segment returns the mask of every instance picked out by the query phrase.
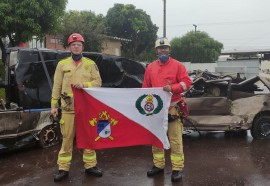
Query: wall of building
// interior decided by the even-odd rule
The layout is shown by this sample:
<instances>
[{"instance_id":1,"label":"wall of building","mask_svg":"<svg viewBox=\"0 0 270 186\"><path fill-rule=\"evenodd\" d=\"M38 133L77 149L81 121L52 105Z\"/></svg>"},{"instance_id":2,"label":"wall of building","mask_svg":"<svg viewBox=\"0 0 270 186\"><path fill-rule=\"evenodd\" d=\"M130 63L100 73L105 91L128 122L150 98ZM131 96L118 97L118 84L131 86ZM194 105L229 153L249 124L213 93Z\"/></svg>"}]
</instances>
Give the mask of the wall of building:
<instances>
[{"instance_id":1,"label":"wall of building","mask_svg":"<svg viewBox=\"0 0 270 186\"><path fill-rule=\"evenodd\" d=\"M215 67L217 67L217 63L195 63L187 62L183 62L184 66L186 67L187 71L202 70L202 71L206 70L210 72L215 72Z\"/></svg>"},{"instance_id":2,"label":"wall of building","mask_svg":"<svg viewBox=\"0 0 270 186\"><path fill-rule=\"evenodd\" d=\"M102 53L114 55L119 56L121 56L121 46L122 46L120 41L111 39L108 39L102 43Z\"/></svg>"},{"instance_id":3,"label":"wall of building","mask_svg":"<svg viewBox=\"0 0 270 186\"><path fill-rule=\"evenodd\" d=\"M102 45L102 53L119 56L121 56L121 41L115 39L111 39L109 38L105 40ZM62 37L60 36L51 36L47 35L46 38L46 48L55 49L65 50L65 49L62 45Z\"/></svg>"},{"instance_id":4,"label":"wall of building","mask_svg":"<svg viewBox=\"0 0 270 186\"><path fill-rule=\"evenodd\" d=\"M270 62L268 61L262 61L261 65L258 59L254 59L256 60L249 59L251 60L238 60L222 61L218 61L215 63L197 63L183 62L187 70L188 71L192 71L199 70L203 71L206 70L210 72L217 72L223 75L230 75L234 74L239 73L241 77L244 77L249 78L258 75L261 71L265 73L269 73L270 75Z\"/></svg>"},{"instance_id":5,"label":"wall of building","mask_svg":"<svg viewBox=\"0 0 270 186\"><path fill-rule=\"evenodd\" d=\"M217 64L215 71L221 73L236 73L236 72L243 76L247 78L250 78L254 76L259 75L260 69L260 63L259 59L251 59L249 60L240 60L222 61L218 61Z\"/></svg>"},{"instance_id":6,"label":"wall of building","mask_svg":"<svg viewBox=\"0 0 270 186\"><path fill-rule=\"evenodd\" d=\"M63 50L65 49L62 44L62 37L60 36L54 36L46 35L46 48L55 49Z\"/></svg>"},{"instance_id":7,"label":"wall of building","mask_svg":"<svg viewBox=\"0 0 270 186\"><path fill-rule=\"evenodd\" d=\"M42 42L41 42L34 37L33 38L32 40L26 43L24 43L20 46L18 47L31 48L47 48L52 49L65 50L65 49L62 44L62 36L54 36L46 35L46 40ZM120 39L108 38L103 42L102 47L102 53L119 56L121 56L121 45L122 47L121 41ZM0 52L0 60L2 55L1 54L1 49Z\"/></svg>"}]
</instances>

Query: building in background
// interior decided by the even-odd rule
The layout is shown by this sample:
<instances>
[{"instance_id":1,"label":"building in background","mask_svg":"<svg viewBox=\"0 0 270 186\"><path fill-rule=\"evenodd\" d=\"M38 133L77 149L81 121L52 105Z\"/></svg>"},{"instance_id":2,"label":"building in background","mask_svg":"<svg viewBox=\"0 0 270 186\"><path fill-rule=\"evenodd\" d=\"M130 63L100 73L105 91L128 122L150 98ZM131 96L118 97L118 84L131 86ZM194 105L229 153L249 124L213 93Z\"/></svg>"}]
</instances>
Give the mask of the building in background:
<instances>
[{"instance_id":1,"label":"building in background","mask_svg":"<svg viewBox=\"0 0 270 186\"><path fill-rule=\"evenodd\" d=\"M60 35L46 35L46 37L45 42L41 43L40 41L38 41L34 36L33 39L30 43L29 41L29 48L43 48L56 49L65 50L65 49L62 44L63 42L62 36ZM122 42L130 42L130 40L122 38L107 36L106 36L104 41L102 44L102 53L107 54L119 56L121 56L121 52Z\"/></svg>"},{"instance_id":2,"label":"building in background","mask_svg":"<svg viewBox=\"0 0 270 186\"><path fill-rule=\"evenodd\" d=\"M25 48L45 48L52 49L65 50L65 49L62 44L63 42L63 36L61 35L46 35L45 39L44 41L38 40L40 39L35 36L33 36L32 40L28 42L22 43L19 44L18 47ZM122 42L131 42L131 40L122 38L109 36L105 36L105 39L101 46L102 50L101 53L118 56L121 56L121 52ZM3 54L2 53L0 48L0 54ZM0 55L0 60L1 58L1 56L3 55Z\"/></svg>"},{"instance_id":3,"label":"building in background","mask_svg":"<svg viewBox=\"0 0 270 186\"><path fill-rule=\"evenodd\" d=\"M65 50L65 49L62 44L63 42L63 36L59 35L61 36L57 35L46 35L45 42L45 48L44 46L41 48L57 49L61 50ZM36 47L32 47L30 48L34 48Z\"/></svg>"},{"instance_id":4,"label":"building in background","mask_svg":"<svg viewBox=\"0 0 270 186\"><path fill-rule=\"evenodd\" d=\"M108 54L112 55L121 56L121 52L122 42L131 42L131 40L117 37L106 36L104 42L102 44L102 53Z\"/></svg>"}]
</instances>

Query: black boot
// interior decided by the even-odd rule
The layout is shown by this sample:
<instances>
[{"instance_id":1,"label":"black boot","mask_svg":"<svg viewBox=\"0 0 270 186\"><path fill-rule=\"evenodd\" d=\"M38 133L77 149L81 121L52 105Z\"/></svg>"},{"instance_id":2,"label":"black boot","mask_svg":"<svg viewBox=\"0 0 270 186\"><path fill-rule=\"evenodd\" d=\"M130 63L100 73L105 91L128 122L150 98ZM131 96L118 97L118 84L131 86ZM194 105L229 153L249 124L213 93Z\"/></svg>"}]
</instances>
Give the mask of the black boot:
<instances>
[{"instance_id":1,"label":"black boot","mask_svg":"<svg viewBox=\"0 0 270 186\"><path fill-rule=\"evenodd\" d=\"M91 175L97 177L102 177L102 175L103 175L101 170L99 170L96 166L88 169L85 169L85 173L89 175Z\"/></svg>"},{"instance_id":2,"label":"black boot","mask_svg":"<svg viewBox=\"0 0 270 186\"><path fill-rule=\"evenodd\" d=\"M59 169L58 173L54 174L54 182L59 182L68 177L69 173L68 171L60 170Z\"/></svg>"},{"instance_id":3,"label":"black boot","mask_svg":"<svg viewBox=\"0 0 270 186\"><path fill-rule=\"evenodd\" d=\"M178 170L174 170L172 171L171 180L173 182L177 182L181 180L183 176L183 171Z\"/></svg>"},{"instance_id":4,"label":"black boot","mask_svg":"<svg viewBox=\"0 0 270 186\"><path fill-rule=\"evenodd\" d=\"M150 177L151 177L158 174L165 171L164 170L164 169L159 168L155 166L153 166L149 171L148 169L147 176Z\"/></svg>"}]
</instances>

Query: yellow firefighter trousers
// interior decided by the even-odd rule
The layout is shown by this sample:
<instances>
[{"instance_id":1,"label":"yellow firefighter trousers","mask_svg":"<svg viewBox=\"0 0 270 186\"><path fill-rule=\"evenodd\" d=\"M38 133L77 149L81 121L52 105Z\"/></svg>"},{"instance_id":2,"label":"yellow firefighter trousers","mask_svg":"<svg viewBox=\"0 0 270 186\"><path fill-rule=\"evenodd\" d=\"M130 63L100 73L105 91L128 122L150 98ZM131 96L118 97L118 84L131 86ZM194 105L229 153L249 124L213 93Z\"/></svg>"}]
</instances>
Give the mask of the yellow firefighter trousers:
<instances>
[{"instance_id":1,"label":"yellow firefighter trousers","mask_svg":"<svg viewBox=\"0 0 270 186\"><path fill-rule=\"evenodd\" d=\"M171 152L170 157L172 165L172 170L183 170L184 166L184 159L183 144L182 137L183 129L183 125L180 119L175 120L168 123L168 136L171 148ZM159 168L164 168L165 166L165 156L164 149L154 146L152 146L153 160L154 165Z\"/></svg>"},{"instance_id":2,"label":"yellow firefighter trousers","mask_svg":"<svg viewBox=\"0 0 270 186\"><path fill-rule=\"evenodd\" d=\"M74 139L75 135L74 115L73 113L62 113L62 117L60 126L63 137L62 145L58 155L58 159L57 163L59 167L59 170L62 170L69 171L72 158L73 144ZM88 149L84 149L83 152L83 156L84 168L87 169L96 166L97 162L96 158L96 154L94 150Z\"/></svg>"}]
</instances>

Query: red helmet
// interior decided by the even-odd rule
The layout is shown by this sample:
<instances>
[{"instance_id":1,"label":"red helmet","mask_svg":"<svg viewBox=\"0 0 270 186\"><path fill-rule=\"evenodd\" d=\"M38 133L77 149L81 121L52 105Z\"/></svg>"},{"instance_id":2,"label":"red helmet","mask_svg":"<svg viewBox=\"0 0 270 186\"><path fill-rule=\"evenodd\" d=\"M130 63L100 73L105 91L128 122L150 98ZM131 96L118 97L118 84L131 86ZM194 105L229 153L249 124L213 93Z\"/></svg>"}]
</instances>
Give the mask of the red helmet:
<instances>
[{"instance_id":1,"label":"red helmet","mask_svg":"<svg viewBox=\"0 0 270 186\"><path fill-rule=\"evenodd\" d=\"M84 38L82 37L83 36L77 33L75 33L71 34L68 38L68 45L70 45L70 43L75 42L80 42L84 43Z\"/></svg>"}]
</instances>

